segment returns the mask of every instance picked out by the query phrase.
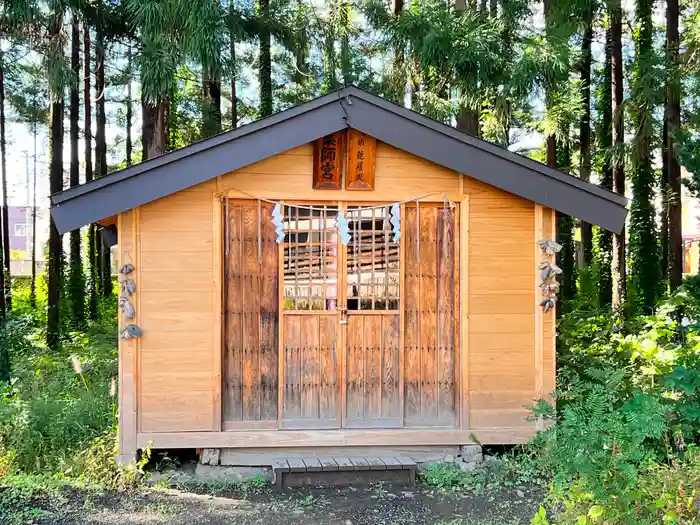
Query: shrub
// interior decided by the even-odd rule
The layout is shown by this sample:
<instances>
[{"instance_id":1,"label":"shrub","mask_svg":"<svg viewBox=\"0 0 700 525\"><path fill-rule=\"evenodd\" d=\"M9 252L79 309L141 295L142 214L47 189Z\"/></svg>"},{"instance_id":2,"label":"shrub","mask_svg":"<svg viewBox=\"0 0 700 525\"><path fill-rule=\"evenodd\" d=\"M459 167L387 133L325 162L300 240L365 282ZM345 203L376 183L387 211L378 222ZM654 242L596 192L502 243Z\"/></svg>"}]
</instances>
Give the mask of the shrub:
<instances>
[{"instance_id":1,"label":"shrub","mask_svg":"<svg viewBox=\"0 0 700 525\"><path fill-rule=\"evenodd\" d=\"M684 289L659 306L655 316L636 317L624 324L606 312L579 309L562 318L559 326L558 389L555 394L557 410L540 400L533 409L534 417L551 417L555 424L537 436L534 444L539 452L538 462L551 476L550 499L557 523L594 523L625 524L652 523L694 523L683 516L698 518L697 485L698 453L690 444L700 439L700 350L700 302ZM547 523L542 509L532 521Z\"/></svg>"},{"instance_id":2,"label":"shrub","mask_svg":"<svg viewBox=\"0 0 700 525\"><path fill-rule=\"evenodd\" d=\"M0 470L29 473L56 473L70 468L76 453L111 427L115 411L115 399L110 397L110 385L117 372L116 327L110 322L94 325L86 332L70 333L60 349L54 352L47 350L30 317L16 318L11 317L3 329L3 340L11 342L13 380L9 383L0 383L0 458Z\"/></svg>"}]
</instances>

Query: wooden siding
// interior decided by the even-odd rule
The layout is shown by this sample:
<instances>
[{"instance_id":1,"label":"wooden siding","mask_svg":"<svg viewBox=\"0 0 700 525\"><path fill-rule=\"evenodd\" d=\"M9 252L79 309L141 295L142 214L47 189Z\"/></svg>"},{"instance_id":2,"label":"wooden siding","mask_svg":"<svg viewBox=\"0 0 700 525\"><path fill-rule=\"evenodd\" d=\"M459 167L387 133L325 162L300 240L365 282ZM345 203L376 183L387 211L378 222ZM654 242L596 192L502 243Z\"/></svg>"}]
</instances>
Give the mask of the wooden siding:
<instances>
[{"instance_id":1,"label":"wooden siding","mask_svg":"<svg viewBox=\"0 0 700 525\"><path fill-rule=\"evenodd\" d=\"M469 314L468 369L468 385L469 425L471 429L526 428L534 430L534 424L524 421L528 411L523 407L532 403L535 393L534 361L535 357L535 300L534 203L528 201L465 177L464 190L469 196L468 310Z\"/></svg>"},{"instance_id":2,"label":"wooden siding","mask_svg":"<svg viewBox=\"0 0 700 525\"><path fill-rule=\"evenodd\" d=\"M283 199L324 200L328 199L352 201L382 201L393 202L397 200L409 199L435 192L444 192L454 197L458 197L459 187L459 177L452 171L378 141L376 157L376 178L374 191L312 190L313 156L313 148L311 144L307 144L225 175L220 178L220 190L230 190L230 196L262 196L272 199ZM440 197L434 198L438 201L444 200Z\"/></svg>"},{"instance_id":3,"label":"wooden siding","mask_svg":"<svg viewBox=\"0 0 700 525\"><path fill-rule=\"evenodd\" d=\"M380 432L382 443L397 444L403 431L407 443L468 442L471 431L484 443L521 443L534 432L535 425L524 421L527 404L532 403L540 379L544 395L554 389L554 317L552 313L542 315L542 357L541 378L537 380L535 362L536 299L535 204L439 166L382 143L378 143L375 191L312 190L313 151L311 145L303 146L138 208L133 215L134 227L132 257L137 257L139 323L145 331L133 354L134 394L138 404L138 445L159 434L154 446L265 446L276 446L272 427L221 425L222 388L220 370L222 357L217 289L221 286L216 254L220 252L215 215L222 212L216 195L244 198L255 196L292 200L394 201L419 197L434 192L444 192L463 203L454 235L464 258L453 277L461 286L459 297L460 351L455 357L460 374L451 373L453 386L462 390L459 399L461 430L388 430ZM328 341L328 358L337 362L338 375L316 384L330 392L306 391L292 359L278 371L291 395L300 397L288 398L285 388L279 388L280 403L298 403L300 419L316 419L317 427L337 425L342 400L327 396L344 377L337 341ZM315 446L311 438L327 434L327 445L343 444L346 436L358 436L357 445L372 441L372 431L346 430L280 432L280 443ZM361 398L363 410L393 417L396 400L392 397L379 407L373 392ZM321 350L294 348L287 336L303 322L290 317L285 320L280 354ZM217 430L257 428L261 439L229 439ZM551 236L554 223L552 210L543 208L542 229ZM395 352L382 352L382 366L395 367ZM410 356L399 353L399 375L410 367ZM362 368L367 380L376 380L374 365ZM322 327L305 327L309 334L323 337ZM121 341L120 366L129 355ZM409 346L410 331L398 335ZM122 258L124 228L120 225L120 249ZM133 219L127 212L120 219L124 224ZM119 386L130 372L126 365ZM442 195L427 199L442 203ZM411 293L411 285L406 278L405 291ZM401 247L409 259L412 249ZM360 397L348 401L359 407ZM399 323L409 325L408 317Z\"/></svg>"},{"instance_id":4,"label":"wooden siding","mask_svg":"<svg viewBox=\"0 0 700 525\"><path fill-rule=\"evenodd\" d=\"M139 343L138 419L140 432L204 431L213 429L215 424L214 404L215 362L216 339L220 336L214 333L217 313L213 292L216 282L213 259L214 245L213 234L214 182L210 182L139 207L139 260L135 265L139 274L139 293L138 314L144 334Z\"/></svg>"}]
</instances>

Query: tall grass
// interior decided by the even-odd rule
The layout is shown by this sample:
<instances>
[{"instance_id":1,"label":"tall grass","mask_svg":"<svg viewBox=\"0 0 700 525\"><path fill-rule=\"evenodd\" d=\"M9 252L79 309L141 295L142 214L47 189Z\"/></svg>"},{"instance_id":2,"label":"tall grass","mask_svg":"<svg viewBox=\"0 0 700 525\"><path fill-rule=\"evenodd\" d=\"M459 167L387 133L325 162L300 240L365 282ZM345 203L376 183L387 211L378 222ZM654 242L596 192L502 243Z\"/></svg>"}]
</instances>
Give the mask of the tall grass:
<instances>
[{"instance_id":1,"label":"tall grass","mask_svg":"<svg viewBox=\"0 0 700 525\"><path fill-rule=\"evenodd\" d=\"M33 310L29 307L28 286L18 286L13 295L15 307L11 315L0 329L0 344L9 346L11 359L11 383L0 383L0 476L7 473L44 474L71 473L77 464L77 454L114 427L116 397L110 396L110 386L117 373L116 318L116 306L113 299L105 303L101 322L90 324L85 331L70 331L68 314L64 329L64 339L60 348L55 352L48 349L44 342L45 297L40 283L38 308Z\"/></svg>"}]
</instances>

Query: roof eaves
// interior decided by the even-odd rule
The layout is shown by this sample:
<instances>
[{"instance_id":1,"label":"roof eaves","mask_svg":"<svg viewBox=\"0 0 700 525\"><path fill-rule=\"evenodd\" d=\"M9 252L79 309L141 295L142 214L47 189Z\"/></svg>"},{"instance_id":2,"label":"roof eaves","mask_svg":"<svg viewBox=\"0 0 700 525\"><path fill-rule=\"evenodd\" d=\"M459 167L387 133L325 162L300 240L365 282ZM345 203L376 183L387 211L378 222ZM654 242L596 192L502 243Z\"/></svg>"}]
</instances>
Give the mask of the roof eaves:
<instances>
[{"instance_id":1,"label":"roof eaves","mask_svg":"<svg viewBox=\"0 0 700 525\"><path fill-rule=\"evenodd\" d=\"M242 137L261 131L282 121L290 120L323 106L337 102L340 98L344 97L349 88L343 88L339 90L318 98L240 127L194 143L190 145L129 167L75 187L64 190L50 196L51 203L55 205L88 193L177 161L183 158L203 152Z\"/></svg>"}]
</instances>

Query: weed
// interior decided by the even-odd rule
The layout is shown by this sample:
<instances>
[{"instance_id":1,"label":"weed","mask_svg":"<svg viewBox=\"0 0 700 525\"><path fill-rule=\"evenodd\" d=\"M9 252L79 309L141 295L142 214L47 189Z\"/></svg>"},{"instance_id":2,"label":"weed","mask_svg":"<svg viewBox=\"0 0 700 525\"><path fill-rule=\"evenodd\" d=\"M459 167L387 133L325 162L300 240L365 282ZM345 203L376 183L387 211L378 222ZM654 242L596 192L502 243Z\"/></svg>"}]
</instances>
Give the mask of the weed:
<instances>
[{"instance_id":1,"label":"weed","mask_svg":"<svg viewBox=\"0 0 700 525\"><path fill-rule=\"evenodd\" d=\"M258 473L248 478L240 484L240 489L244 494L255 493L259 493L265 490L269 487L269 482L264 475Z\"/></svg>"},{"instance_id":2,"label":"weed","mask_svg":"<svg viewBox=\"0 0 700 525\"><path fill-rule=\"evenodd\" d=\"M308 495L302 498L301 498L299 502L302 507L313 507L315 500L314 496L312 494L308 494Z\"/></svg>"}]
</instances>

